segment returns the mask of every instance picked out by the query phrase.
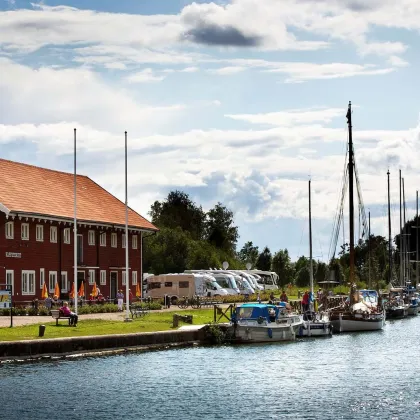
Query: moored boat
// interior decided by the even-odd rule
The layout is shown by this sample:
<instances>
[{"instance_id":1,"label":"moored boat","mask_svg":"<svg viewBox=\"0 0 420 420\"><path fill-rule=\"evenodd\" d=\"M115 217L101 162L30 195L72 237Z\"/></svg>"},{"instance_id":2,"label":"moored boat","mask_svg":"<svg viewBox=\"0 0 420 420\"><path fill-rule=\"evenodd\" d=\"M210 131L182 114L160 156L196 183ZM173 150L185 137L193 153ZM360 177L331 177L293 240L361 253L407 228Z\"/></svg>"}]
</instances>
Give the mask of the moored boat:
<instances>
[{"instance_id":1,"label":"moored boat","mask_svg":"<svg viewBox=\"0 0 420 420\"><path fill-rule=\"evenodd\" d=\"M268 304L256 303L246 303L236 308L232 321L234 339L233 342L250 343L294 341L302 324L302 320L298 315L289 313L285 306L277 306Z\"/></svg>"},{"instance_id":2,"label":"moored boat","mask_svg":"<svg viewBox=\"0 0 420 420\"><path fill-rule=\"evenodd\" d=\"M309 311L303 314L303 321L302 325L299 329L298 335L301 337L331 336L333 331L333 327L327 313L309 312Z\"/></svg>"}]
</instances>

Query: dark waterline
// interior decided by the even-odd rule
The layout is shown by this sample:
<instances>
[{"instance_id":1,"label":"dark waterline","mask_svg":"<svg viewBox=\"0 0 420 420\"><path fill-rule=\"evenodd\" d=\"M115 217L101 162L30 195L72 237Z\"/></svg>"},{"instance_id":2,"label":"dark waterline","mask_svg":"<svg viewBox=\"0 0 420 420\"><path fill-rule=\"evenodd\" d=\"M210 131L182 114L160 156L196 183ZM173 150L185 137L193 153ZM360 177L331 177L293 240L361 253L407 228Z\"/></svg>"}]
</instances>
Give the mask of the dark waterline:
<instances>
[{"instance_id":1,"label":"dark waterline","mask_svg":"<svg viewBox=\"0 0 420 420\"><path fill-rule=\"evenodd\" d=\"M253 345L229 347L204 347L80 360L39 363L28 365L6 365L0 368L0 419L7 419L191 419L420 419L420 370L419 365L420 317L388 322L383 331L337 335L330 339L311 339L285 344Z\"/></svg>"}]
</instances>

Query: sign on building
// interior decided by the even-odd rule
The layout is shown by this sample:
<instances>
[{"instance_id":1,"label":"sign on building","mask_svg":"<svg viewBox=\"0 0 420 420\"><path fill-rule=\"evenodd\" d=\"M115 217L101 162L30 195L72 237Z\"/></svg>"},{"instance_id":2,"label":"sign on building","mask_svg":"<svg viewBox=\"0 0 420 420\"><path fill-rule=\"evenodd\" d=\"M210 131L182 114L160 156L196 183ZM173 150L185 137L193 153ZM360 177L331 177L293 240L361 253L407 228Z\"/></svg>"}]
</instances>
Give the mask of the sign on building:
<instances>
[{"instance_id":1,"label":"sign on building","mask_svg":"<svg viewBox=\"0 0 420 420\"><path fill-rule=\"evenodd\" d=\"M5 253L7 258L21 258L21 253L9 252L7 252Z\"/></svg>"}]
</instances>

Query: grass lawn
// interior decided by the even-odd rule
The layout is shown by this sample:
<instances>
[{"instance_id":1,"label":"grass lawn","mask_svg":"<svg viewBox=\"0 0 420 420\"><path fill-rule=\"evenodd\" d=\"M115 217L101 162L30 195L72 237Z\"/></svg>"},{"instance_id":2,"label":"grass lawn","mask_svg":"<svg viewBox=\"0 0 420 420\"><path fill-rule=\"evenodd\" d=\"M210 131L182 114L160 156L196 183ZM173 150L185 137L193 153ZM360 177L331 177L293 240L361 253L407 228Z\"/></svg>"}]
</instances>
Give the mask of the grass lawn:
<instances>
[{"instance_id":1,"label":"grass lawn","mask_svg":"<svg viewBox=\"0 0 420 420\"><path fill-rule=\"evenodd\" d=\"M73 337L93 335L102 335L146 332L163 331L172 329L172 318L176 311L172 312L152 312L141 318L134 318L132 322L124 322L123 319L116 321L96 319L80 319L77 327L69 327L67 321L60 321L58 326L55 325L55 321L46 323L35 324L10 328L5 327L0 329L0 341L13 341L31 339L38 339L39 324L46 325L45 333L43 338L50 338ZM213 309L198 309L200 310L182 311L182 315L193 315L193 323L198 325L213 322ZM222 322L228 322L225 318ZM180 325L187 325L181 322Z\"/></svg>"}]
</instances>

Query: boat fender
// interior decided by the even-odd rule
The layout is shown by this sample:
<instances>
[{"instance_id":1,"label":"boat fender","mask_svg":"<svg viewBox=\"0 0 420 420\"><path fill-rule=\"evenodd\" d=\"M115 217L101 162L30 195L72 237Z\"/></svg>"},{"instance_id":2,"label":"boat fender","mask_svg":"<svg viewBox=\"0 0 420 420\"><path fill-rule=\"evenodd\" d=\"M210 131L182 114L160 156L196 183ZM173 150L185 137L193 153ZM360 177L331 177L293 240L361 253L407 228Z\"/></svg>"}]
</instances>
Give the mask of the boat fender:
<instances>
[{"instance_id":1,"label":"boat fender","mask_svg":"<svg viewBox=\"0 0 420 420\"><path fill-rule=\"evenodd\" d=\"M271 338L272 338L273 333L272 335L272 329L270 328L266 331L268 331L268 337Z\"/></svg>"},{"instance_id":2,"label":"boat fender","mask_svg":"<svg viewBox=\"0 0 420 420\"><path fill-rule=\"evenodd\" d=\"M264 317L263 316L259 316L257 322L259 323L257 324L262 324L264 321Z\"/></svg>"}]
</instances>

